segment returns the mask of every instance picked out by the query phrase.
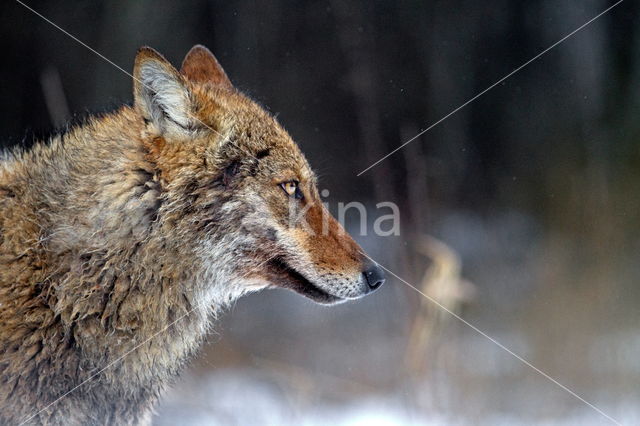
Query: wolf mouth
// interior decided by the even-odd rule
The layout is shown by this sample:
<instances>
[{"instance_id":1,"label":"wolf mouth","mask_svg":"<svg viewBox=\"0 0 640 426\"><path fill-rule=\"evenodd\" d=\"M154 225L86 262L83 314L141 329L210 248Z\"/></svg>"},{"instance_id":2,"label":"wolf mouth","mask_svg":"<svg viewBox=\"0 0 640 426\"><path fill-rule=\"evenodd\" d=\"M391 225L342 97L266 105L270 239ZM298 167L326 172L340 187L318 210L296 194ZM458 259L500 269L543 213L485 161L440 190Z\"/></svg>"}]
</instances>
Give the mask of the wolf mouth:
<instances>
[{"instance_id":1,"label":"wolf mouth","mask_svg":"<svg viewBox=\"0 0 640 426\"><path fill-rule=\"evenodd\" d=\"M327 292L315 285L300 273L288 265L283 258L279 257L269 260L269 279L274 285L294 291L318 303L325 304L333 304L342 301L343 299Z\"/></svg>"}]
</instances>

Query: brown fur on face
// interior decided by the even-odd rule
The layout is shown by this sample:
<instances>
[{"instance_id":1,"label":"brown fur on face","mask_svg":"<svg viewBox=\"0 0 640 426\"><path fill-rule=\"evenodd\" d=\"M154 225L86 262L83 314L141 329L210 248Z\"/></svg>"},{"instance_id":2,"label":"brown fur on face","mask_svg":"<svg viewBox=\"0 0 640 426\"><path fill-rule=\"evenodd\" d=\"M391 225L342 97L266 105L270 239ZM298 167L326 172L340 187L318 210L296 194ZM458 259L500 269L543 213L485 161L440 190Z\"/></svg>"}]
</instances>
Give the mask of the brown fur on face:
<instances>
[{"instance_id":1,"label":"brown fur on face","mask_svg":"<svg viewBox=\"0 0 640 426\"><path fill-rule=\"evenodd\" d=\"M33 424L136 424L145 421L155 399L199 345L215 312L246 292L273 286L287 287L324 304L359 297L368 292L361 250L320 203L314 175L302 153L274 118L234 88L211 52L198 45L186 56L180 73L149 47L140 49L134 65L134 105L91 120L26 152L15 151L0 161L0 425L28 421ZM290 197L281 186L282 182L296 181L301 197Z\"/></svg>"}]
</instances>

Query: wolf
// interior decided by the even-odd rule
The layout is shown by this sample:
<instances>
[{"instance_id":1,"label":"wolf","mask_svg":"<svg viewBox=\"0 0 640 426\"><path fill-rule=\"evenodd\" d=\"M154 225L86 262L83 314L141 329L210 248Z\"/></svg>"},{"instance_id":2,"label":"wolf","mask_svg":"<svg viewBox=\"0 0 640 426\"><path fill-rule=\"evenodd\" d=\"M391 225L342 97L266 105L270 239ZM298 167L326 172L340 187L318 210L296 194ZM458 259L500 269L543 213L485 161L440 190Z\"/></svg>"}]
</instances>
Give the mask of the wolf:
<instances>
[{"instance_id":1,"label":"wolf","mask_svg":"<svg viewBox=\"0 0 640 426\"><path fill-rule=\"evenodd\" d=\"M8 151L0 159L0 424L70 425L143 424L149 422L155 401L197 350L217 314L232 301L249 292L276 287L290 289L319 303L332 304L363 297L384 283L384 271L368 257L324 207L318 194L316 177L297 145L273 116L235 88L209 49L196 45L188 52L179 71L149 46L138 49L133 70L133 105L87 119L84 123L29 149Z\"/></svg>"}]
</instances>

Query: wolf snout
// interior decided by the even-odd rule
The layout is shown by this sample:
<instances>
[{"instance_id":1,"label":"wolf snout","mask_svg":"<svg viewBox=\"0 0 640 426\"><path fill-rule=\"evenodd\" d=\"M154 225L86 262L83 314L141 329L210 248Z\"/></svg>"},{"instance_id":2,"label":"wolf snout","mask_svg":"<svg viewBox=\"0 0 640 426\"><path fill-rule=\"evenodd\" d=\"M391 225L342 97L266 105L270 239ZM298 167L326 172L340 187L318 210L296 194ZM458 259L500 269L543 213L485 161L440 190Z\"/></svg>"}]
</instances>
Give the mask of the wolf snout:
<instances>
[{"instance_id":1,"label":"wolf snout","mask_svg":"<svg viewBox=\"0 0 640 426\"><path fill-rule=\"evenodd\" d=\"M365 266L363 273L367 286L367 294L376 290L384 284L385 280L385 273L383 269L377 264L373 262L368 262Z\"/></svg>"}]
</instances>

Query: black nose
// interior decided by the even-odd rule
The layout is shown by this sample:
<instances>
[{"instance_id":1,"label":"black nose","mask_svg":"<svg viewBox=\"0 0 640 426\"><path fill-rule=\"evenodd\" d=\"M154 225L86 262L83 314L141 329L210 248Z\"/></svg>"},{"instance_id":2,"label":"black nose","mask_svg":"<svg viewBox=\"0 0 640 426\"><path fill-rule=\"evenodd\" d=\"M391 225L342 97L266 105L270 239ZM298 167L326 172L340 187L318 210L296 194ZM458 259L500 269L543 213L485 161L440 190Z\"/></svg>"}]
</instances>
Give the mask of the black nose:
<instances>
[{"instance_id":1,"label":"black nose","mask_svg":"<svg viewBox=\"0 0 640 426\"><path fill-rule=\"evenodd\" d=\"M370 262L366 267L366 268L363 272L370 292L375 290L379 288L385 281L385 274L383 269L378 265L372 262Z\"/></svg>"}]
</instances>

